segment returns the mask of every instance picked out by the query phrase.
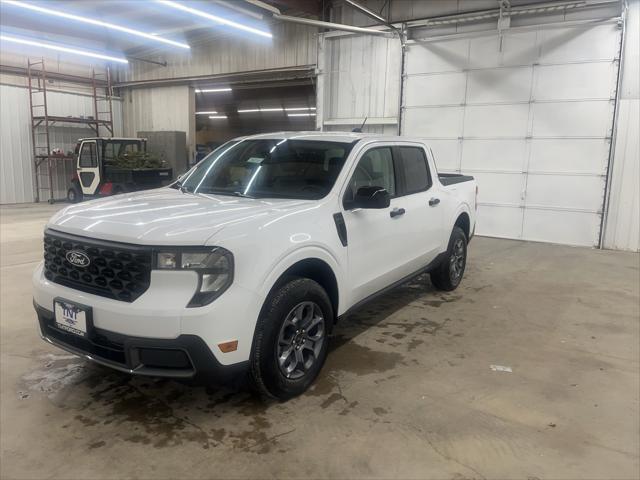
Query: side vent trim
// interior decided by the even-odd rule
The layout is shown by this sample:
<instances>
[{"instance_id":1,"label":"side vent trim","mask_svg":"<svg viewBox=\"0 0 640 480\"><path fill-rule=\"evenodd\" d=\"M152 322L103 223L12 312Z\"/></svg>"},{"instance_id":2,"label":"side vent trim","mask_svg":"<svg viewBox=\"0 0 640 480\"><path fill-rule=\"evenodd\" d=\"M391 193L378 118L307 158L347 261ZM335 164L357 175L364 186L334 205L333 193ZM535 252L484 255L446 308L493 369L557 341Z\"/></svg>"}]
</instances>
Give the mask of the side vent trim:
<instances>
[{"instance_id":1,"label":"side vent trim","mask_svg":"<svg viewBox=\"0 0 640 480\"><path fill-rule=\"evenodd\" d=\"M347 231L346 226L342 213L335 213L333 216L334 222L335 222L338 235L341 242L342 246L347 247L348 243Z\"/></svg>"}]
</instances>

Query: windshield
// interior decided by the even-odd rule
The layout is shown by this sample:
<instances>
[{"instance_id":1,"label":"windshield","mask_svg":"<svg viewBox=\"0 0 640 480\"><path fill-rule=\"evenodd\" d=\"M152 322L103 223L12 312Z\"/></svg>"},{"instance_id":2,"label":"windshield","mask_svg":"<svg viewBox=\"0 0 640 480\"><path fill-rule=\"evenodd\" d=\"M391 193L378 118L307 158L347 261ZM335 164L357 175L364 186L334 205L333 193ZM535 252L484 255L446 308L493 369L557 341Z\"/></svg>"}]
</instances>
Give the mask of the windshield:
<instances>
[{"instance_id":1,"label":"windshield","mask_svg":"<svg viewBox=\"0 0 640 480\"><path fill-rule=\"evenodd\" d=\"M352 143L344 143L324 141L285 139L256 139L230 142L218 148L187 174L181 184L181 188L194 193L245 196L257 198L282 198L319 199L327 195L333 186L353 145Z\"/></svg>"}]
</instances>

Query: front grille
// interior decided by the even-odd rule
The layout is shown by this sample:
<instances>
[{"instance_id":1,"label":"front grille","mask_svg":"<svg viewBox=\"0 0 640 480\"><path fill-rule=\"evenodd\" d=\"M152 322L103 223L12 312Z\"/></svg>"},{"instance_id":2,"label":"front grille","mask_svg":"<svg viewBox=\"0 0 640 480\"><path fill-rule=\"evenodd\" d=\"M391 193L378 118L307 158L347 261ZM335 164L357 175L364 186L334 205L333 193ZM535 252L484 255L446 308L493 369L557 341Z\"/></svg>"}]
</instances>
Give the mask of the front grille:
<instances>
[{"instance_id":1,"label":"front grille","mask_svg":"<svg viewBox=\"0 0 640 480\"><path fill-rule=\"evenodd\" d=\"M44 275L50 281L85 292L131 303L147 290L150 283L152 252L148 247L137 246L120 243L99 241L46 230L44 238ZM85 266L72 265L66 257L69 251L83 252L88 258L90 262Z\"/></svg>"}]
</instances>

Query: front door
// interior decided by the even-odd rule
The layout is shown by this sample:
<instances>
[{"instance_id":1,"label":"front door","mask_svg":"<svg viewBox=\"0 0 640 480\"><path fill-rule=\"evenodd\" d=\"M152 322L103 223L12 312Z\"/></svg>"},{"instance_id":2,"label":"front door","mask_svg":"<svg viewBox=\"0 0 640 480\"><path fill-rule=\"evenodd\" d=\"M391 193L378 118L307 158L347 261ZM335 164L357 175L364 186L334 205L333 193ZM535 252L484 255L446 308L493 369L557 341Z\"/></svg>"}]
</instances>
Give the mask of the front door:
<instances>
[{"instance_id":1,"label":"front door","mask_svg":"<svg viewBox=\"0 0 640 480\"><path fill-rule=\"evenodd\" d=\"M349 281L352 286L351 305L375 293L412 272L405 263L406 257L404 239L412 228L402 214L398 214L401 208L401 198L396 198L397 186L392 146L371 147L362 154L347 184L343 199L345 209L343 213L348 236ZM350 208L349 204L358 189L364 186L375 186L385 188L391 196L390 207L381 209Z\"/></svg>"},{"instance_id":2,"label":"front door","mask_svg":"<svg viewBox=\"0 0 640 480\"><path fill-rule=\"evenodd\" d=\"M95 194L100 182L100 172L98 160L97 142L94 140L90 140L86 141L83 141L80 148L77 163L77 171L83 195L91 195Z\"/></svg>"}]
</instances>

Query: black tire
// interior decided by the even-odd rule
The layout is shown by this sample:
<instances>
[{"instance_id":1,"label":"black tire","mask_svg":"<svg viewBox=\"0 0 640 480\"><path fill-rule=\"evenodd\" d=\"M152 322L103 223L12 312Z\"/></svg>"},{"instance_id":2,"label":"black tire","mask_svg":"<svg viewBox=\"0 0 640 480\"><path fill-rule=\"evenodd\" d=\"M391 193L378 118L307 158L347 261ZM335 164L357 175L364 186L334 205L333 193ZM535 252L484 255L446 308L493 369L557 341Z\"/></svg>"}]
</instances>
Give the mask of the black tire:
<instances>
[{"instance_id":1,"label":"black tire","mask_svg":"<svg viewBox=\"0 0 640 480\"><path fill-rule=\"evenodd\" d=\"M71 203L77 203L81 201L82 201L82 192L81 192L74 186L73 186L68 190L67 195L67 200Z\"/></svg>"},{"instance_id":2,"label":"black tire","mask_svg":"<svg viewBox=\"0 0 640 480\"><path fill-rule=\"evenodd\" d=\"M463 230L457 226L454 226L449 242L446 258L442 262L430 275L432 283L437 289L447 291L455 290L461 282L465 271L467 254L467 246L468 240Z\"/></svg>"},{"instance_id":3,"label":"black tire","mask_svg":"<svg viewBox=\"0 0 640 480\"><path fill-rule=\"evenodd\" d=\"M266 301L256 327L250 361L249 382L252 388L261 395L283 401L301 394L307 390L317 376L326 359L330 329L333 324L333 311L331 302L325 290L316 282L310 279L293 277L274 292ZM319 328L318 318L321 313L322 319L322 341L312 349L307 345L312 336L318 336ZM317 323L305 333L304 326L310 309L311 323ZM292 368L293 363L301 366L286 375L287 368ZM278 353L283 354L294 348L284 359L282 364ZM286 338L291 335L290 345L286 343ZM302 355L304 361L300 364L298 355ZM303 312L299 316L294 311ZM305 342L302 347L299 342Z\"/></svg>"}]
</instances>

